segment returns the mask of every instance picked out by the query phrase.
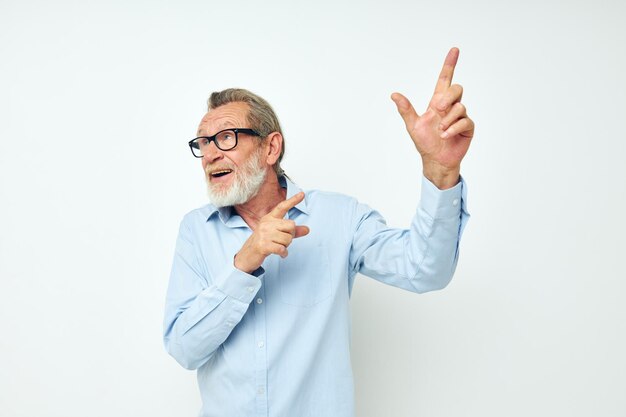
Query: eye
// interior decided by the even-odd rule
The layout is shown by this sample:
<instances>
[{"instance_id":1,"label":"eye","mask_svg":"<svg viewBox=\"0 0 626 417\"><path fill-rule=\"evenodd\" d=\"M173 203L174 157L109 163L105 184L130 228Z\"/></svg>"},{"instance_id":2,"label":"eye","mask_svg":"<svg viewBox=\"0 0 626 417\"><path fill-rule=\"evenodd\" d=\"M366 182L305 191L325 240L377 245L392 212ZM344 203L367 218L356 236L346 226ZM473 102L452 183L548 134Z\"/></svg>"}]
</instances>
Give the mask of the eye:
<instances>
[{"instance_id":1,"label":"eye","mask_svg":"<svg viewBox=\"0 0 626 417\"><path fill-rule=\"evenodd\" d=\"M221 146L229 146L229 147L234 145L236 139L235 132L231 130L227 130L218 134L217 139Z\"/></svg>"}]
</instances>

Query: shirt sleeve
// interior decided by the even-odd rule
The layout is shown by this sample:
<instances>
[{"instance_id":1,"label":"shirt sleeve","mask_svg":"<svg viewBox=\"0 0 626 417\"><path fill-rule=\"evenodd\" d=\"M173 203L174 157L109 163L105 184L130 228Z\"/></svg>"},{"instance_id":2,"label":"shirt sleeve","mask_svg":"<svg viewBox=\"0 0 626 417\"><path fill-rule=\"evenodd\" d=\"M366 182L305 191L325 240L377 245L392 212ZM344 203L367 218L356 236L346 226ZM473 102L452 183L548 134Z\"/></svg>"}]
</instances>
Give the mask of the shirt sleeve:
<instances>
[{"instance_id":1,"label":"shirt sleeve","mask_svg":"<svg viewBox=\"0 0 626 417\"><path fill-rule=\"evenodd\" d=\"M399 229L389 228L381 215L364 204L356 204L354 233L350 255L350 268L353 275L358 272L393 286L420 293L444 288L452 279L458 260L460 239L469 217L466 207L466 185L463 179L454 187L446 190L440 190L423 176L420 203L413 218L409 229Z\"/></svg>"},{"instance_id":2,"label":"shirt sleeve","mask_svg":"<svg viewBox=\"0 0 626 417\"><path fill-rule=\"evenodd\" d=\"M166 299L164 326L164 344L167 351L186 369L196 369L206 362L226 339L245 314L251 302L261 286L264 271L261 267L251 275L237 269L231 264L210 281L204 275L194 246L193 235L183 219L179 231Z\"/></svg>"}]
</instances>

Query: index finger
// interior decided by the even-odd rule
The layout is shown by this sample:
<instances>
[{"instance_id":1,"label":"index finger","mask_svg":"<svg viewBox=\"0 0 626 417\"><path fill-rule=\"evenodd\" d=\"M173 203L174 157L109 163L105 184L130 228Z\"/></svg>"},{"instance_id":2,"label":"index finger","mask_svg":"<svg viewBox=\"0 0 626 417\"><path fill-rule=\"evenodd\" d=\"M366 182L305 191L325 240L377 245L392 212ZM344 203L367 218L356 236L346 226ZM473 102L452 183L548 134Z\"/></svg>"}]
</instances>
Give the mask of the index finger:
<instances>
[{"instance_id":1,"label":"index finger","mask_svg":"<svg viewBox=\"0 0 626 417\"><path fill-rule=\"evenodd\" d=\"M459 56L459 49L455 47L450 49L447 55L443 66L439 76L435 90L435 93L441 93L450 87L454 72L455 67Z\"/></svg>"},{"instance_id":2,"label":"index finger","mask_svg":"<svg viewBox=\"0 0 626 417\"><path fill-rule=\"evenodd\" d=\"M304 192L299 192L290 198L283 201L276 205L269 214L273 217L282 219L289 210L294 207L298 204L303 200L305 196Z\"/></svg>"}]
</instances>

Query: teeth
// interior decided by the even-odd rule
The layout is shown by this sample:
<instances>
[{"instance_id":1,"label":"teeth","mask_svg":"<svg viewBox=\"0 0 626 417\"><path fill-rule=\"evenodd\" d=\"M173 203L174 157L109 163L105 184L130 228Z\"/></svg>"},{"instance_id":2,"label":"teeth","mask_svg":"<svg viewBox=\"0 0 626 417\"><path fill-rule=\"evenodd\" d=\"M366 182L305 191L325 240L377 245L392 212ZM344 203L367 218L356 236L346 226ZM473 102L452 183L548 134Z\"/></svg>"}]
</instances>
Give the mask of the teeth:
<instances>
[{"instance_id":1,"label":"teeth","mask_svg":"<svg viewBox=\"0 0 626 417\"><path fill-rule=\"evenodd\" d=\"M233 171L229 169L225 169L227 170L221 170L212 172L211 175L214 176L218 176L227 174Z\"/></svg>"}]
</instances>

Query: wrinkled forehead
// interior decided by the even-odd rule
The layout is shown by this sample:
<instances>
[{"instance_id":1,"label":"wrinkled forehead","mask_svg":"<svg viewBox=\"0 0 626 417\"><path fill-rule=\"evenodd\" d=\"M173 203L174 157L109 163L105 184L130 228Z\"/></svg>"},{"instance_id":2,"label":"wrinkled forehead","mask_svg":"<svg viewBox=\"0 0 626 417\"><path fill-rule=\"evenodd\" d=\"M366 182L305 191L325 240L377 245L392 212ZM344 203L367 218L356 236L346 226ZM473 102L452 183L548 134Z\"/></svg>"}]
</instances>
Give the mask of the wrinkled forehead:
<instances>
[{"instance_id":1,"label":"wrinkled forehead","mask_svg":"<svg viewBox=\"0 0 626 417\"><path fill-rule=\"evenodd\" d=\"M248 104L241 102L232 102L208 111L203 117L199 125L197 134L200 136L212 136L218 131L230 128L244 128L249 127L247 119L249 109Z\"/></svg>"}]
</instances>

